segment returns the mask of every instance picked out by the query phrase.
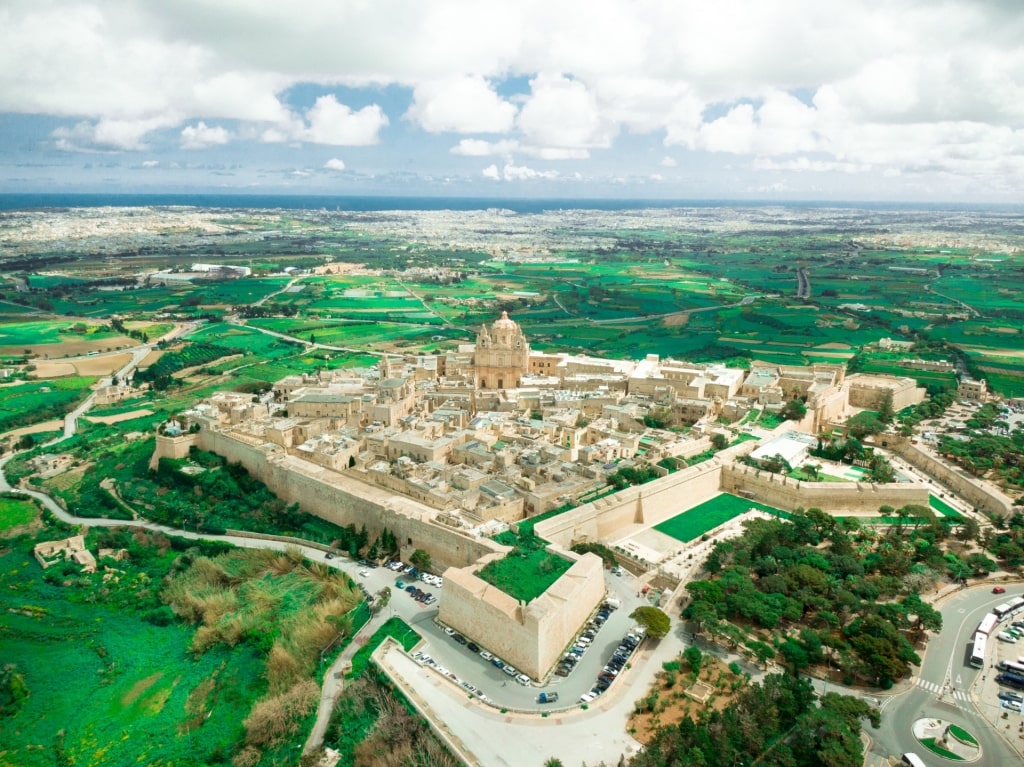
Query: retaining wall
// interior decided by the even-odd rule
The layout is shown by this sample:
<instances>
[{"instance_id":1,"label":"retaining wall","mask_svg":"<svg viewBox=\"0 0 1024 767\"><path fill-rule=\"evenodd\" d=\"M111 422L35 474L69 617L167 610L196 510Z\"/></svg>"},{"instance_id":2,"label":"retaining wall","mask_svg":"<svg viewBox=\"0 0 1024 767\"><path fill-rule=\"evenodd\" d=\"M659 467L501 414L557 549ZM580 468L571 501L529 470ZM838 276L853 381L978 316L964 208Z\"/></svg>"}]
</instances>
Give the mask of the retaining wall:
<instances>
[{"instance_id":1,"label":"retaining wall","mask_svg":"<svg viewBox=\"0 0 1024 767\"><path fill-rule=\"evenodd\" d=\"M905 439L893 439L889 437L889 448L908 463L947 487L955 494L975 507L984 511L1006 517L1013 514L1013 500L996 488L987 483L970 476L966 471L945 461Z\"/></svg>"},{"instance_id":2,"label":"retaining wall","mask_svg":"<svg viewBox=\"0 0 1024 767\"><path fill-rule=\"evenodd\" d=\"M403 559L407 559L418 547L429 553L436 569L466 566L488 553L502 552L507 549L487 539L473 537L433 522L435 511L412 500L393 495L381 489L276 450L243 442L226 433L211 429L203 429L197 434L199 447L241 464L280 498L290 503L298 503L302 510L341 526L365 526L371 535L378 535L386 527L395 534Z\"/></svg>"}]
</instances>

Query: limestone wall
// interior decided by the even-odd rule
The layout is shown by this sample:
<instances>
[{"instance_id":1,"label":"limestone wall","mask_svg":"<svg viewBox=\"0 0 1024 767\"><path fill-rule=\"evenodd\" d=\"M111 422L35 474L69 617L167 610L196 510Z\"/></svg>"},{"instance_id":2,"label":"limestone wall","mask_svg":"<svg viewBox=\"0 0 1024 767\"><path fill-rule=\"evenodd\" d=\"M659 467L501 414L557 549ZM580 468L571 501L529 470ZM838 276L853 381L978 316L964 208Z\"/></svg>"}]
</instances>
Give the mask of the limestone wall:
<instances>
[{"instance_id":1,"label":"limestone wall","mask_svg":"<svg viewBox=\"0 0 1024 767\"><path fill-rule=\"evenodd\" d=\"M154 452L150 460L149 468L154 469L158 466L160 458L182 459L188 456L190 448L197 443L196 434L185 434L174 436L162 435L157 432L156 436Z\"/></svg>"},{"instance_id":2,"label":"limestone wall","mask_svg":"<svg viewBox=\"0 0 1024 767\"><path fill-rule=\"evenodd\" d=\"M244 443L228 434L214 429L203 429L198 434L200 447L242 465L279 497L289 503L297 502L302 510L339 525L365 525L370 535L378 535L385 526L396 535L402 555L406 560L418 547L430 553L436 568L463 567L479 559L482 555L507 549L489 540L471 537L455 529L433 522L434 511L423 505L287 454L282 451Z\"/></svg>"},{"instance_id":3,"label":"limestone wall","mask_svg":"<svg viewBox=\"0 0 1024 767\"><path fill-rule=\"evenodd\" d=\"M867 483L820 483L802 482L744 465L733 464L723 467L721 474L721 491L747 496L759 502L790 512L799 507L805 508L817 507L829 513L877 514L880 506L889 505L897 509L908 504L929 505L929 494L927 488L908 483L875 484Z\"/></svg>"},{"instance_id":4,"label":"limestone wall","mask_svg":"<svg viewBox=\"0 0 1024 767\"><path fill-rule=\"evenodd\" d=\"M722 465L718 458L680 471L638 487L632 487L569 511L537 524L534 529L537 535L567 548L578 540L607 540L617 538L630 526L640 524L646 526L660 523L693 506L716 493L720 484L719 477Z\"/></svg>"},{"instance_id":5,"label":"limestone wall","mask_svg":"<svg viewBox=\"0 0 1024 767\"><path fill-rule=\"evenodd\" d=\"M908 463L944 485L961 498L977 508L987 512L1007 516L1013 513L1013 500L996 488L967 474L963 469L949 464L927 451L913 444L908 440L889 436L889 448Z\"/></svg>"},{"instance_id":6,"label":"limestone wall","mask_svg":"<svg viewBox=\"0 0 1024 767\"><path fill-rule=\"evenodd\" d=\"M548 551L575 560L570 569L539 597L528 604L519 603L514 598L479 578L475 573L483 563L470 568L450 569L445 572L445 593L439 609L439 620L536 680L542 679L551 669L604 597L603 563L593 554L578 555L550 546Z\"/></svg>"}]
</instances>

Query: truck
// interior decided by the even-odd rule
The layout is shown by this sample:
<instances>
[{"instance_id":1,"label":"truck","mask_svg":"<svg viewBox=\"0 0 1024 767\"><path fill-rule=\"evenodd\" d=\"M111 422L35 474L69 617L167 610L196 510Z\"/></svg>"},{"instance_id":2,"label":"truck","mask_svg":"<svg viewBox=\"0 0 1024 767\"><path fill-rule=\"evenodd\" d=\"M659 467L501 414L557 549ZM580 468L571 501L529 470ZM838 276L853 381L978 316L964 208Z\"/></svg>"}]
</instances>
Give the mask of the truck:
<instances>
[{"instance_id":1,"label":"truck","mask_svg":"<svg viewBox=\"0 0 1024 767\"><path fill-rule=\"evenodd\" d=\"M541 692L537 698L537 702L542 704L549 703L553 703L557 701L559 696L557 692Z\"/></svg>"}]
</instances>

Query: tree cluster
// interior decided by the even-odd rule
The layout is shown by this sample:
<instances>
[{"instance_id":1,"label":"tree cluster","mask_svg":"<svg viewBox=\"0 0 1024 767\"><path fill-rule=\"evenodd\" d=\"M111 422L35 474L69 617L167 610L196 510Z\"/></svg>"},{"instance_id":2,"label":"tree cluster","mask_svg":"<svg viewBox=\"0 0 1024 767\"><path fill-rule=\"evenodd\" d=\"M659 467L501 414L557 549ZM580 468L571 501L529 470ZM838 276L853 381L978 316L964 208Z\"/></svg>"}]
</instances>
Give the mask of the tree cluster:
<instances>
[{"instance_id":1,"label":"tree cluster","mask_svg":"<svg viewBox=\"0 0 1024 767\"><path fill-rule=\"evenodd\" d=\"M863 748L859 737L861 721L866 720L876 727L880 724L880 713L861 700L832 693L822 696L815 705L816 697L808 680L771 674L760 684L744 688L733 703L722 710L705 709L697 722L686 716L679 724L662 727L647 747L629 762L630 767L668 767L674 765L692 765L696 767L731 767L756 764L762 767L859 767L863 762Z\"/></svg>"},{"instance_id":2,"label":"tree cluster","mask_svg":"<svg viewBox=\"0 0 1024 767\"><path fill-rule=\"evenodd\" d=\"M752 520L742 537L717 543L705 565L712 577L691 582L687 587L692 599L684 614L709 633L736 644L742 643L763 662L779 654L794 671L812 664L830 662L851 679L859 678L885 687L903 676L919 661L912 644L925 630L941 628L941 615L919 599L917 588L930 585L943 562L943 552L923 530L914 531L922 538L907 542L896 532L876 539L852 534L831 517L818 509L795 512L791 521Z\"/></svg>"}]
</instances>

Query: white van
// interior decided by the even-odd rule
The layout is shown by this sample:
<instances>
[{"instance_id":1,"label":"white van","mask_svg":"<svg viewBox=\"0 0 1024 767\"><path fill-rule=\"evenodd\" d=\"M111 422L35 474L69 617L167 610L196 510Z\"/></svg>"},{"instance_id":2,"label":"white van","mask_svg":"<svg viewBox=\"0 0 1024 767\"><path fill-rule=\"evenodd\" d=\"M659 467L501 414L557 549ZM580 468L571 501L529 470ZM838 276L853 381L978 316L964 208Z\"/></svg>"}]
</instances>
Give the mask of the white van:
<instances>
[{"instance_id":1,"label":"white van","mask_svg":"<svg viewBox=\"0 0 1024 767\"><path fill-rule=\"evenodd\" d=\"M901 762L909 767L928 767L921 758L914 753L909 752L901 755Z\"/></svg>"}]
</instances>

